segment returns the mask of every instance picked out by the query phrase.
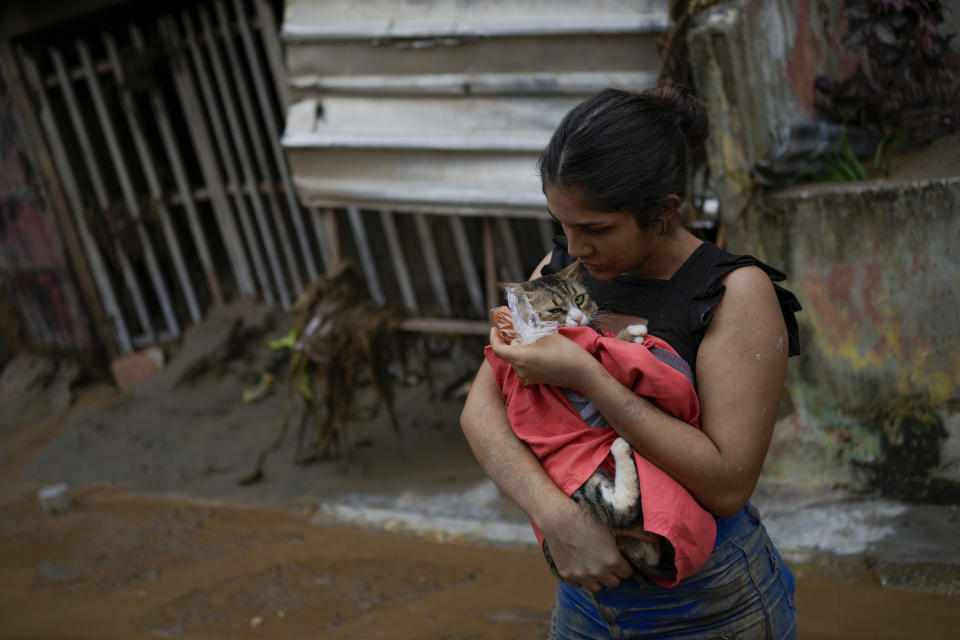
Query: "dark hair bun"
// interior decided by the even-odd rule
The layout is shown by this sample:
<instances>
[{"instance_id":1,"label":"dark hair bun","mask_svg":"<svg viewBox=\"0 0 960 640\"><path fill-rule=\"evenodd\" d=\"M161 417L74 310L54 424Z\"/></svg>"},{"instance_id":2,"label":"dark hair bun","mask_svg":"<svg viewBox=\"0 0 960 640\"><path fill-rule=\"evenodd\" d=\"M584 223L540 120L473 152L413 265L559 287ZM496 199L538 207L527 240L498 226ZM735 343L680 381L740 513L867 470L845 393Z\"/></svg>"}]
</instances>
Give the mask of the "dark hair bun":
<instances>
[{"instance_id":1,"label":"dark hair bun","mask_svg":"<svg viewBox=\"0 0 960 640\"><path fill-rule=\"evenodd\" d=\"M668 84L649 89L645 92L661 103L666 110L675 115L677 124L686 138L688 149L692 150L697 148L705 142L709 134L709 117L705 106L702 101L681 85L672 85Z\"/></svg>"}]
</instances>

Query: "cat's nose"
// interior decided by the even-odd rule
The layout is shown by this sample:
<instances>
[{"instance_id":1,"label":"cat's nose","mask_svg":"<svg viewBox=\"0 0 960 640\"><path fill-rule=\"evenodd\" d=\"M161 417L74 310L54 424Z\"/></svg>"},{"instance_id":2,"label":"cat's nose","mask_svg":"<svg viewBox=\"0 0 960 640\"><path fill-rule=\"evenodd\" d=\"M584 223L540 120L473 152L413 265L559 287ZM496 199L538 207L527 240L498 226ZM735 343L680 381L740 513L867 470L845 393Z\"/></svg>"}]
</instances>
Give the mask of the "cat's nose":
<instances>
[{"instance_id":1,"label":"cat's nose","mask_svg":"<svg viewBox=\"0 0 960 640\"><path fill-rule=\"evenodd\" d=\"M587 316L579 309L573 309L567 316L566 326L570 327L586 325L589 321Z\"/></svg>"}]
</instances>

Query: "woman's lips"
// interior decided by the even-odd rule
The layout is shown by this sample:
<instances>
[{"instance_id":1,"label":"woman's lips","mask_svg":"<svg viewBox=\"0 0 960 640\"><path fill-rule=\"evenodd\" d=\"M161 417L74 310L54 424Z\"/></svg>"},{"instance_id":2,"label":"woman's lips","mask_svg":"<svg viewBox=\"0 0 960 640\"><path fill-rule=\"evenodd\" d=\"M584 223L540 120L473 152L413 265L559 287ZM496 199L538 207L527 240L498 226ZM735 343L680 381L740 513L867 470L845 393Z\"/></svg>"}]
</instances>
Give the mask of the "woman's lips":
<instances>
[{"instance_id":1,"label":"woman's lips","mask_svg":"<svg viewBox=\"0 0 960 640\"><path fill-rule=\"evenodd\" d=\"M594 263L581 262L582 266L587 269L592 271L596 271L601 269L602 267L601 265Z\"/></svg>"}]
</instances>

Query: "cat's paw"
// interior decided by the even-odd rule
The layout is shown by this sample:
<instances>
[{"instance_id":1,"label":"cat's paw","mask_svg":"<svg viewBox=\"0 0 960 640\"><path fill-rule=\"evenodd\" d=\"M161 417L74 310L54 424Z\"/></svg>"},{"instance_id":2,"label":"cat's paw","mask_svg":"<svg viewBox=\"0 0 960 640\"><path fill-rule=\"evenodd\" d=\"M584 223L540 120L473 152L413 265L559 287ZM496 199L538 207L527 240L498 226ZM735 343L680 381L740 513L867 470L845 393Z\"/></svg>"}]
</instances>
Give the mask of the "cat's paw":
<instances>
[{"instance_id":1,"label":"cat's paw","mask_svg":"<svg viewBox=\"0 0 960 640\"><path fill-rule=\"evenodd\" d=\"M637 324L628 325L617 334L617 338L626 341L636 343L642 343L644 340L648 332L646 324Z\"/></svg>"},{"instance_id":2,"label":"cat's paw","mask_svg":"<svg viewBox=\"0 0 960 640\"><path fill-rule=\"evenodd\" d=\"M618 437L611 446L611 452L617 462L626 457L628 460L632 459L631 450L631 446L623 437Z\"/></svg>"}]
</instances>

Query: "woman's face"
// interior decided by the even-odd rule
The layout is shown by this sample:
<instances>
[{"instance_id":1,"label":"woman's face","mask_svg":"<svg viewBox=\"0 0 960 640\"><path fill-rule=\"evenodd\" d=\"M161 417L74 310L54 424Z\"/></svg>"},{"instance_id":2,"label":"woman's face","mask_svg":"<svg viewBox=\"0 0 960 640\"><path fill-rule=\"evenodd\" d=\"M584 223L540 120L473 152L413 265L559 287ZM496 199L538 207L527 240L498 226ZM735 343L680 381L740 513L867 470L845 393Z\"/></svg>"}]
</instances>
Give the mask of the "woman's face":
<instances>
[{"instance_id":1,"label":"woman's face","mask_svg":"<svg viewBox=\"0 0 960 640\"><path fill-rule=\"evenodd\" d=\"M640 228L631 213L594 211L583 207L573 192L559 187L546 187L545 192L549 212L561 225L568 242L568 252L570 256L580 261L593 279L600 281L607 281L621 274L640 275L651 275L643 271L661 240L652 229L657 227Z\"/></svg>"}]
</instances>

